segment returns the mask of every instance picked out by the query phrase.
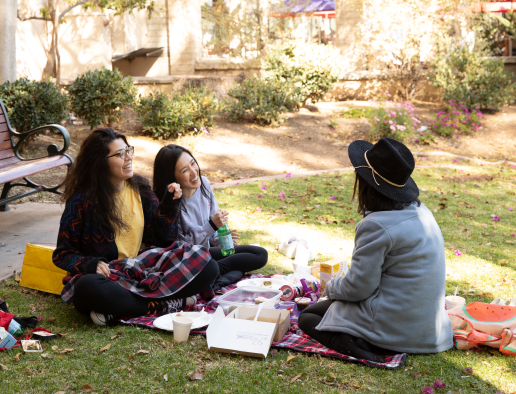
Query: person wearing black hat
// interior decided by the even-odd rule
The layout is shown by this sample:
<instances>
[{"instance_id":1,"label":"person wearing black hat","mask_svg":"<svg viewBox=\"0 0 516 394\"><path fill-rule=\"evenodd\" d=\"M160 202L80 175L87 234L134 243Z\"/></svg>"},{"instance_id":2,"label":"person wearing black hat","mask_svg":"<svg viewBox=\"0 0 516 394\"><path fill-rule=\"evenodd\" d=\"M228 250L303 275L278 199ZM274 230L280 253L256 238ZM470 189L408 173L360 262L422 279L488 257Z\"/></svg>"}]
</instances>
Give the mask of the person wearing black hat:
<instances>
[{"instance_id":1,"label":"person wearing black hat","mask_svg":"<svg viewBox=\"0 0 516 394\"><path fill-rule=\"evenodd\" d=\"M351 266L346 276L332 279L325 288L329 299L308 307L300 314L298 322L301 330L327 347L352 357L382 362L386 355L402 352L407 353L434 353L449 350L453 345L452 327L445 309L445 258L443 237L431 211L418 200L419 189L411 177L415 164L412 153L405 145L393 139L382 138L375 144L359 140L350 144L348 154L356 173L356 177L353 198L358 197L358 211L365 216L357 225L355 232L355 242Z\"/></svg>"}]
</instances>

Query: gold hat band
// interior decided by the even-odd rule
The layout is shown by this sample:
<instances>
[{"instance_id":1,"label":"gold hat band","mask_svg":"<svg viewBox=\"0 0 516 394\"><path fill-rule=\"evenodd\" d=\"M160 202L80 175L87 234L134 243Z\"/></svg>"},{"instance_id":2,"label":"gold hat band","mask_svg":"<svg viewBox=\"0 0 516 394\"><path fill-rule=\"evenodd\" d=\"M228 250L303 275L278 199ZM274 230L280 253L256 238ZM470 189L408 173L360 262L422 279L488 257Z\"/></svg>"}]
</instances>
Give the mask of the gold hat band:
<instances>
[{"instance_id":1,"label":"gold hat band","mask_svg":"<svg viewBox=\"0 0 516 394\"><path fill-rule=\"evenodd\" d=\"M367 155L366 155L368 151L365 151L364 153L364 157L368 165L366 166L362 166L354 167L355 169L364 167L365 168L370 168L372 171L373 178L376 184L379 186L379 183L376 181L375 174L377 175L383 180L389 184L394 186L397 187L403 187L407 184L402 185L398 185L388 180L379 174L370 164L367 158Z\"/></svg>"}]
</instances>

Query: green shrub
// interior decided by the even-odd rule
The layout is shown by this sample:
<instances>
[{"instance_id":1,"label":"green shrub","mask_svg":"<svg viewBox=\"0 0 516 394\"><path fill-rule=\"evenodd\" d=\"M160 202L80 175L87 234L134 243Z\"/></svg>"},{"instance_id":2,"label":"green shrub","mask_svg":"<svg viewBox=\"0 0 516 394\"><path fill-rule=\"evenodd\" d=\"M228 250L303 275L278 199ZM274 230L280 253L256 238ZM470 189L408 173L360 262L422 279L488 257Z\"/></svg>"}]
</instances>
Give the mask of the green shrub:
<instances>
[{"instance_id":1,"label":"green shrub","mask_svg":"<svg viewBox=\"0 0 516 394\"><path fill-rule=\"evenodd\" d=\"M226 108L232 121L236 121L240 119L244 119L264 125L279 126L286 118L286 112L290 111L299 105L298 96L298 90L294 88L289 84L285 82L263 80L254 76L245 80L238 86L227 93L231 98L226 101Z\"/></svg>"},{"instance_id":2,"label":"green shrub","mask_svg":"<svg viewBox=\"0 0 516 394\"><path fill-rule=\"evenodd\" d=\"M342 111L341 110L340 116L344 118L351 119L358 119L362 118L366 116L366 109L362 108L349 108Z\"/></svg>"},{"instance_id":3,"label":"green shrub","mask_svg":"<svg viewBox=\"0 0 516 394\"><path fill-rule=\"evenodd\" d=\"M465 48L443 55L437 56L433 64L435 75L429 78L435 87L442 88L444 92L443 97L445 101L451 100L461 104L470 109L476 107L485 108L490 107L498 109L515 101L516 86L512 81L513 74L505 70L503 60L487 58L476 52L470 52Z\"/></svg>"},{"instance_id":4,"label":"green shrub","mask_svg":"<svg viewBox=\"0 0 516 394\"><path fill-rule=\"evenodd\" d=\"M483 115L480 111L478 105L475 109L470 110L464 105L456 103L450 100L447 105L447 110L438 112L431 128L439 134L447 137L451 136L454 137L464 133L466 135L474 133L481 125L481 119Z\"/></svg>"},{"instance_id":5,"label":"green shrub","mask_svg":"<svg viewBox=\"0 0 516 394\"><path fill-rule=\"evenodd\" d=\"M371 141L376 141L383 137L389 137L404 142L408 140L421 123L414 111L417 108L409 102L391 102L384 99L379 102L379 107L368 110L366 115L372 126L370 137Z\"/></svg>"},{"instance_id":6,"label":"green shrub","mask_svg":"<svg viewBox=\"0 0 516 394\"><path fill-rule=\"evenodd\" d=\"M131 77L125 77L115 68L113 71L103 68L100 70L90 70L78 76L70 86L66 88L69 92L72 109L77 116L85 120L92 130L102 124L106 126L111 127L113 123L118 123L122 115L122 108L129 106L133 106L136 98L137 90L132 81Z\"/></svg>"},{"instance_id":7,"label":"green shrub","mask_svg":"<svg viewBox=\"0 0 516 394\"><path fill-rule=\"evenodd\" d=\"M138 116L138 120L142 122L144 131L149 132L155 137L168 138L172 137L176 138L180 135L191 133L195 134L203 132L207 134L207 127L214 126L214 114L220 110L220 104L213 93L209 92L202 86L200 87L189 87L182 93L177 92L170 96L161 92L152 92L149 96L145 97L140 96L138 102L136 109Z\"/></svg>"},{"instance_id":8,"label":"green shrub","mask_svg":"<svg viewBox=\"0 0 516 394\"><path fill-rule=\"evenodd\" d=\"M204 85L198 87L190 86L181 93L176 93L173 98L184 103L192 117L192 121L194 128L200 130L201 127L212 127L214 124L214 115L221 110L221 104L216 98L214 93L207 90Z\"/></svg>"},{"instance_id":9,"label":"green shrub","mask_svg":"<svg viewBox=\"0 0 516 394\"><path fill-rule=\"evenodd\" d=\"M266 79L274 81L286 82L291 83L300 90L303 105L310 100L312 104L321 100L325 94L331 90L334 85L339 79L341 72L340 67L343 62L343 58L340 54L339 50L331 45L317 44L312 44L288 43L290 44L273 46L269 47L268 52L264 60L263 67Z\"/></svg>"},{"instance_id":10,"label":"green shrub","mask_svg":"<svg viewBox=\"0 0 516 394\"><path fill-rule=\"evenodd\" d=\"M31 130L38 127L50 124L59 124L68 117L69 103L68 98L62 93L57 88L53 83L41 81L32 81L26 78L21 78L12 83L8 81L0 85L0 96L6 108L11 125L19 132L23 132Z\"/></svg>"}]
</instances>

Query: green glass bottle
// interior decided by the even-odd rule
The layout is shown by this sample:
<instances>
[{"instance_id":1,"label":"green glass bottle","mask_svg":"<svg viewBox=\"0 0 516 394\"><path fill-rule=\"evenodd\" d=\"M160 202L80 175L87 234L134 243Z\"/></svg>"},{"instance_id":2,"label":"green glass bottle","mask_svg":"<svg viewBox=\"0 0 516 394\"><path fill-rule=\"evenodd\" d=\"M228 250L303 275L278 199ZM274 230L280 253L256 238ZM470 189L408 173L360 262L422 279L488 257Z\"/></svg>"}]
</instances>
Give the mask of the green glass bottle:
<instances>
[{"instance_id":1,"label":"green glass bottle","mask_svg":"<svg viewBox=\"0 0 516 394\"><path fill-rule=\"evenodd\" d=\"M225 224L220 228L218 230L218 235L219 241L221 248L221 252L223 256L227 256L232 255L236 252L235 251L232 237L231 232L227 224Z\"/></svg>"}]
</instances>

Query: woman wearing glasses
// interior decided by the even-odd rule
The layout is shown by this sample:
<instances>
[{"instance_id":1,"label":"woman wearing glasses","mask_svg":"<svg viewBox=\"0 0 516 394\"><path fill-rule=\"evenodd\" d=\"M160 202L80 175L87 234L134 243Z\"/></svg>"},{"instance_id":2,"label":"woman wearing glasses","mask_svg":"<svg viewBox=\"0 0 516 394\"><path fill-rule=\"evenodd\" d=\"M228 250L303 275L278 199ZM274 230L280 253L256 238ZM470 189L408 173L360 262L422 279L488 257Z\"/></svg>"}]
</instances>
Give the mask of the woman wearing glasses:
<instances>
[{"instance_id":1,"label":"woman wearing glasses","mask_svg":"<svg viewBox=\"0 0 516 394\"><path fill-rule=\"evenodd\" d=\"M128 146L126 137L109 128L96 130L84 141L76 160L65 180L63 198L66 204L61 220L56 249L52 255L55 265L69 272L61 297L68 303L73 302L75 307L80 313L90 315L95 324L103 325L116 318L168 313L185 307L196 302L195 295L208 288L218 275L218 266L203 246L187 245L183 248L181 243L176 242L178 235L177 222L183 192L177 183L168 184L160 202L144 178L134 173L132 166L134 147Z\"/></svg>"}]
</instances>

